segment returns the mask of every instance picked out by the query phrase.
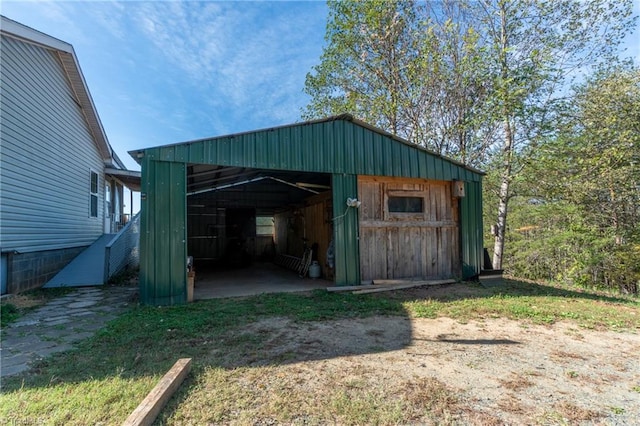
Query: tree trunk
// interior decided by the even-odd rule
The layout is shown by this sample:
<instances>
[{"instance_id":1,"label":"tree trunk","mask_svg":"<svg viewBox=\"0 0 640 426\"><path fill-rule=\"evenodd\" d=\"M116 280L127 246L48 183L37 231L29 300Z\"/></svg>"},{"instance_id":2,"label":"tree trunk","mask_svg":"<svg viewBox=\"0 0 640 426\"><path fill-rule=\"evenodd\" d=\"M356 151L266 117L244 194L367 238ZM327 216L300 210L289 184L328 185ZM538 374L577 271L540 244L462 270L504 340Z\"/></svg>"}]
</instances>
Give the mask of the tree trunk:
<instances>
[{"instance_id":1,"label":"tree trunk","mask_svg":"<svg viewBox=\"0 0 640 426\"><path fill-rule=\"evenodd\" d=\"M617 200L616 193L613 183L610 180L609 185L610 199L610 203L612 210L611 216L612 222L612 226L615 231L615 245L623 245L623 239L620 233L620 226L618 218Z\"/></svg>"},{"instance_id":2,"label":"tree trunk","mask_svg":"<svg viewBox=\"0 0 640 426\"><path fill-rule=\"evenodd\" d=\"M504 124L504 128L505 136L503 152L504 158L499 191L498 218L497 218L494 247L493 264L493 269L502 269L503 254L504 250L508 208L508 203L510 196L509 192L511 179L512 165L513 131L510 121L506 120Z\"/></svg>"},{"instance_id":3,"label":"tree trunk","mask_svg":"<svg viewBox=\"0 0 640 426\"><path fill-rule=\"evenodd\" d=\"M500 194L498 208L498 217L496 225L493 260L493 269L497 270L502 268L502 264L505 241L505 234L508 206L508 198L504 197L504 194L508 194L509 186L509 181L503 178L500 188Z\"/></svg>"},{"instance_id":4,"label":"tree trunk","mask_svg":"<svg viewBox=\"0 0 640 426\"><path fill-rule=\"evenodd\" d=\"M503 165L499 191L498 214L495 233L493 264L493 269L502 269L503 256L504 250L508 208L510 183L512 178L512 163L514 139L514 131L511 121L511 113L509 108L510 102L509 98L510 96L509 90L505 87L504 89L503 110L504 143L502 155ZM500 53L500 59L501 75L503 83L507 82L509 78L509 65L507 57L509 42L507 35L507 4L503 2L499 2L499 11L501 20Z\"/></svg>"}]
</instances>

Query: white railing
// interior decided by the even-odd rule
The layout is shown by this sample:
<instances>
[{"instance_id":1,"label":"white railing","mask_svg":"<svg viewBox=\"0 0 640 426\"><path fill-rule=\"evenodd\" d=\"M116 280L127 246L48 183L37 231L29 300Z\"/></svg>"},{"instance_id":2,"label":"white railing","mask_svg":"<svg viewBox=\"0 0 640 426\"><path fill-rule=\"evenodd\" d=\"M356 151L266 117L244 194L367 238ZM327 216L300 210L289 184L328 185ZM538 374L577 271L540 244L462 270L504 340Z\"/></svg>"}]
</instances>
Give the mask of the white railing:
<instances>
[{"instance_id":1,"label":"white railing","mask_svg":"<svg viewBox=\"0 0 640 426\"><path fill-rule=\"evenodd\" d=\"M117 233L121 231L131 219L131 214L119 214L117 215L113 215L110 224L110 233Z\"/></svg>"},{"instance_id":2,"label":"white railing","mask_svg":"<svg viewBox=\"0 0 640 426\"><path fill-rule=\"evenodd\" d=\"M121 229L105 247L105 258L104 283L108 282L109 279L123 270L126 266L135 267L139 265L140 218L140 213L138 213Z\"/></svg>"}]
</instances>

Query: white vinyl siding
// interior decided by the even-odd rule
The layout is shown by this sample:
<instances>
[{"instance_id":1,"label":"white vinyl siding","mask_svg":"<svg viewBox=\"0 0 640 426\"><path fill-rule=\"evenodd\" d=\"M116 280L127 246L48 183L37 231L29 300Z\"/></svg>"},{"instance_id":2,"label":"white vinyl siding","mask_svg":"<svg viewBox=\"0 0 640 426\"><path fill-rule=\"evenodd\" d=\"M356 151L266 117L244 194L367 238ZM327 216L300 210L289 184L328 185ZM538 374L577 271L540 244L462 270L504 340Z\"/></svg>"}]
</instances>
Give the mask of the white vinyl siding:
<instances>
[{"instance_id":1,"label":"white vinyl siding","mask_svg":"<svg viewBox=\"0 0 640 426\"><path fill-rule=\"evenodd\" d=\"M79 106L76 102L61 65L55 53L38 46L3 36L1 45L2 71L0 78L2 89L0 100L0 144L0 246L3 251L12 250L27 252L89 245L102 234L103 195L104 165ZM98 216L92 219L88 214L88 189L90 185L90 169L99 173Z\"/></svg>"}]
</instances>

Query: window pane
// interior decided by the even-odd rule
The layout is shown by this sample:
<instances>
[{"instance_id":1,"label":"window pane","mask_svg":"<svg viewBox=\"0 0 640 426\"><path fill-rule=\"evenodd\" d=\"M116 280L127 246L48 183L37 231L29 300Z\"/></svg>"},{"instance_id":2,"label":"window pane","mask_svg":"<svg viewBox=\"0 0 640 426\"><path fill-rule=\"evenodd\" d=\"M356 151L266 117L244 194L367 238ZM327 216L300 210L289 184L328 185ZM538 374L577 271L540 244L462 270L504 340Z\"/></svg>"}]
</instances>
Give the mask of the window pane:
<instances>
[{"instance_id":1,"label":"window pane","mask_svg":"<svg viewBox=\"0 0 640 426\"><path fill-rule=\"evenodd\" d=\"M93 172L91 172L91 186L90 190L92 194L97 194L98 192L98 177L97 173Z\"/></svg>"},{"instance_id":2,"label":"window pane","mask_svg":"<svg viewBox=\"0 0 640 426\"><path fill-rule=\"evenodd\" d=\"M273 235L274 231L274 224L273 217L267 216L257 216L256 219L256 235Z\"/></svg>"},{"instance_id":3,"label":"window pane","mask_svg":"<svg viewBox=\"0 0 640 426\"><path fill-rule=\"evenodd\" d=\"M98 199L97 195L90 195L90 216L93 217L98 217Z\"/></svg>"},{"instance_id":4,"label":"window pane","mask_svg":"<svg viewBox=\"0 0 640 426\"><path fill-rule=\"evenodd\" d=\"M110 183L105 184L105 217L108 218L110 217L111 207L111 190Z\"/></svg>"},{"instance_id":5,"label":"window pane","mask_svg":"<svg viewBox=\"0 0 640 426\"><path fill-rule=\"evenodd\" d=\"M422 213L424 210L423 201L423 197L388 197L388 208L389 212L394 213Z\"/></svg>"}]
</instances>

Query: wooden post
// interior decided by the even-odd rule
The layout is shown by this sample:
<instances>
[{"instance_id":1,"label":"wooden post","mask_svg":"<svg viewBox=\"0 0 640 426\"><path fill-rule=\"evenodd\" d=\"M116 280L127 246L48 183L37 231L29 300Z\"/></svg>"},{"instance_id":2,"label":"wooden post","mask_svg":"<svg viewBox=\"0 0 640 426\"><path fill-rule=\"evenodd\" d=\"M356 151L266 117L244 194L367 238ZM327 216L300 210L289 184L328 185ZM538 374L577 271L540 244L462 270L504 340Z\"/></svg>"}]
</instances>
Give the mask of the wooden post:
<instances>
[{"instance_id":1,"label":"wooden post","mask_svg":"<svg viewBox=\"0 0 640 426\"><path fill-rule=\"evenodd\" d=\"M191 358L184 358L178 360L170 370L165 375L156 386L124 422L122 426L150 426L155 420L162 409L184 380L190 371L191 367Z\"/></svg>"}]
</instances>

